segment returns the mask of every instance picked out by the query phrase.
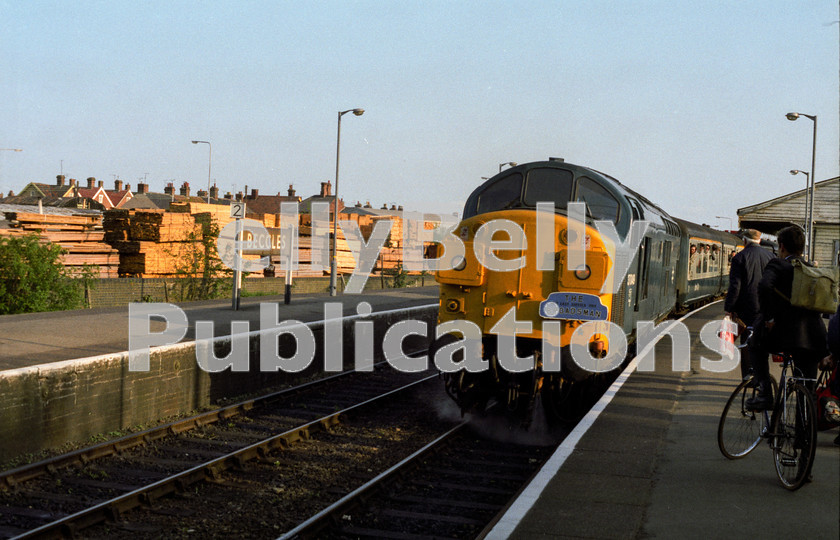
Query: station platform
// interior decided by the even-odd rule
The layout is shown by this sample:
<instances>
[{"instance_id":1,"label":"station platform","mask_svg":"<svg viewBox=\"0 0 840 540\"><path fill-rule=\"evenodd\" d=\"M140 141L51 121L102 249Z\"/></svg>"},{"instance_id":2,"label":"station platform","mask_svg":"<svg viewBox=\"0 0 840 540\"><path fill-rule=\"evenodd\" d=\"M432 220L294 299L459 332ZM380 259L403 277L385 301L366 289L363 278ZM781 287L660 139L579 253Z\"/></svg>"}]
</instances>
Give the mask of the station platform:
<instances>
[{"instance_id":1,"label":"station platform","mask_svg":"<svg viewBox=\"0 0 840 540\"><path fill-rule=\"evenodd\" d=\"M783 488L777 479L771 451L766 443L760 444L751 454L739 460L727 460L719 451L716 438L719 418L728 397L739 382L740 370L720 374L700 369L701 354L715 361L721 357L704 346L699 339L699 330L706 322L723 319L722 301L705 307L683 321L691 333L691 371L675 373L671 367L671 339L663 338L655 348L656 368L652 373L626 370L596 407L572 433L489 534L487 538L520 540L582 538L605 539L666 538L791 538L840 539L840 447L833 444L838 428L819 433L812 481L793 493Z\"/></svg>"},{"instance_id":2,"label":"station platform","mask_svg":"<svg viewBox=\"0 0 840 540\"><path fill-rule=\"evenodd\" d=\"M106 308L0 316L0 371L124 351L128 350L128 306L114 308ZM249 321L251 329L259 329L260 304L266 302L278 303L281 319L307 322L323 320L325 302L342 302L344 315L355 315L359 302L369 302L374 313L389 310L435 304L439 301L439 287L435 286L375 290L358 294L341 294L333 298L326 293L293 295L290 304L285 305L283 296L265 296L242 298L239 310L233 310L231 299L183 303L178 305L187 315L191 327L182 341L194 340L194 321L214 321L216 335L228 335L232 321Z\"/></svg>"}]
</instances>

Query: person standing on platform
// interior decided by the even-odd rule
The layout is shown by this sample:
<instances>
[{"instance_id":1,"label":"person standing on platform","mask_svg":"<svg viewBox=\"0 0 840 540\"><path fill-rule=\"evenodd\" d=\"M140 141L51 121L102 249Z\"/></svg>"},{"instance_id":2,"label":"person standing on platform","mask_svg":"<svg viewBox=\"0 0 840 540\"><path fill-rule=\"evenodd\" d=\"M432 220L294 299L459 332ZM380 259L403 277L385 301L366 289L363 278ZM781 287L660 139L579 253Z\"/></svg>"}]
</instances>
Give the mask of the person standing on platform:
<instances>
[{"instance_id":1,"label":"person standing on platform","mask_svg":"<svg viewBox=\"0 0 840 540\"><path fill-rule=\"evenodd\" d=\"M797 259L806 264L802 256L805 243L805 236L800 227L790 225L777 233L779 255L767 264L758 286L760 313L755 321L760 355L752 357L753 368L759 383L757 395L747 400L746 405L751 410L762 410L772 407L772 393L767 356L767 352L783 352L792 355L796 367L805 378L816 379L818 362L826 355L826 329L820 313L792 306L789 300L792 292L794 268L791 261Z\"/></svg>"},{"instance_id":2,"label":"person standing on platform","mask_svg":"<svg viewBox=\"0 0 840 540\"><path fill-rule=\"evenodd\" d=\"M732 257L729 277L729 285L726 296L724 309L729 317L738 324L740 332L740 345L746 344L750 334L742 327L752 327L759 313L758 285L765 267L774 256L772 252L760 246L761 233L754 229L745 229L745 236L746 247ZM741 348L741 377L747 377L752 368L750 362L751 352L749 346Z\"/></svg>"}]
</instances>

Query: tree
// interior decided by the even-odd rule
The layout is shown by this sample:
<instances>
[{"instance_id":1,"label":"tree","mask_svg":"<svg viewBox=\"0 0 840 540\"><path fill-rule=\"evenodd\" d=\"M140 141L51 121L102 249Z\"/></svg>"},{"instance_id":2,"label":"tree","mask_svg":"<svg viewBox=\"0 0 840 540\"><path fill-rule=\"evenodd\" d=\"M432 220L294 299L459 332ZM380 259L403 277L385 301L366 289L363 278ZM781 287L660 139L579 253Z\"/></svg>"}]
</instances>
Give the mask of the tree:
<instances>
[{"instance_id":1,"label":"tree","mask_svg":"<svg viewBox=\"0 0 840 540\"><path fill-rule=\"evenodd\" d=\"M89 268L76 275L71 275L60 261L63 250L56 244L42 243L37 235L24 236L0 237L0 314L9 314L74 309L84 307L84 292L86 283L92 279Z\"/></svg>"},{"instance_id":2,"label":"tree","mask_svg":"<svg viewBox=\"0 0 840 540\"><path fill-rule=\"evenodd\" d=\"M189 234L186 241L178 244L176 248L170 248L169 253L176 261L175 267L178 278L173 287L172 293L176 301L189 301L215 299L228 294L232 287L231 272L221 263L216 250L216 243L220 228L212 220L209 214L196 214L198 227Z\"/></svg>"}]
</instances>

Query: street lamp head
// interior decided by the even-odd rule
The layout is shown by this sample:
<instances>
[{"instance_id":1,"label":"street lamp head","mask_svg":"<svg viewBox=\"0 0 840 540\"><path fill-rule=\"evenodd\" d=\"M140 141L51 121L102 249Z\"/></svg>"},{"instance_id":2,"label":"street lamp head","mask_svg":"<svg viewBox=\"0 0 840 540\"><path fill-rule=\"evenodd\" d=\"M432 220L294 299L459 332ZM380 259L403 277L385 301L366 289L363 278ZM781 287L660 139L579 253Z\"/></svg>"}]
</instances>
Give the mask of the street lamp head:
<instances>
[{"instance_id":1,"label":"street lamp head","mask_svg":"<svg viewBox=\"0 0 840 540\"><path fill-rule=\"evenodd\" d=\"M786 118L791 121L796 121L799 117L800 116L799 113L793 112L791 112L786 114Z\"/></svg>"},{"instance_id":2,"label":"street lamp head","mask_svg":"<svg viewBox=\"0 0 840 540\"><path fill-rule=\"evenodd\" d=\"M198 144L199 141L195 140L190 141L194 144Z\"/></svg>"},{"instance_id":3,"label":"street lamp head","mask_svg":"<svg viewBox=\"0 0 840 540\"><path fill-rule=\"evenodd\" d=\"M365 109L357 108L352 111L354 115L359 116L363 115L365 111L363 110Z\"/></svg>"}]
</instances>

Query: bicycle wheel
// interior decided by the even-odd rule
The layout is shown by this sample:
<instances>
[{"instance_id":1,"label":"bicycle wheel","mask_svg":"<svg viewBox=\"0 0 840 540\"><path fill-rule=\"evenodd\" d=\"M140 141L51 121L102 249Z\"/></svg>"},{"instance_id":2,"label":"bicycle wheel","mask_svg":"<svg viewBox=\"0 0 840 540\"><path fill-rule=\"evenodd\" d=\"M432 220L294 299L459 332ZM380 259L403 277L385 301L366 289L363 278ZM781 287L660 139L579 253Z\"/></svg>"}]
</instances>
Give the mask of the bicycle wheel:
<instances>
[{"instance_id":1,"label":"bicycle wheel","mask_svg":"<svg viewBox=\"0 0 840 540\"><path fill-rule=\"evenodd\" d=\"M813 399L809 391L801 383L788 384L783 397L774 411L771 427L773 456L778 477L785 488L791 490L796 490L806 481L810 473L816 451L817 429L816 413Z\"/></svg>"},{"instance_id":2,"label":"bicycle wheel","mask_svg":"<svg viewBox=\"0 0 840 540\"><path fill-rule=\"evenodd\" d=\"M743 382L735 389L726 404L720 418L717 435L719 448L722 454L729 459L737 459L746 456L759 444L764 426L763 413L747 410L744 402L755 395L756 391L753 379Z\"/></svg>"}]
</instances>

